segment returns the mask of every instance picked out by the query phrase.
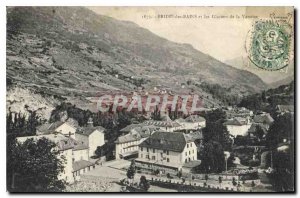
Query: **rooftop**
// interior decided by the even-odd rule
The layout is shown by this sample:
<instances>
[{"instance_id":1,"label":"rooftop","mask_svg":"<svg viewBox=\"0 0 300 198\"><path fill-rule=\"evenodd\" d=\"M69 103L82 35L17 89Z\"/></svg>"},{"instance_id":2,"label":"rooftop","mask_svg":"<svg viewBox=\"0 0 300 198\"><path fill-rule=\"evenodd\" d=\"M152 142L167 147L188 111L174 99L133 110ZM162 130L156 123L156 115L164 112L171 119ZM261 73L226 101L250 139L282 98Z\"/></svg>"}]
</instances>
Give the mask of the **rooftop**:
<instances>
[{"instance_id":1,"label":"rooftop","mask_svg":"<svg viewBox=\"0 0 300 198\"><path fill-rule=\"evenodd\" d=\"M239 126L246 125L248 124L247 119L240 117L235 117L235 118L227 120L228 121L224 122L224 125L234 125Z\"/></svg>"},{"instance_id":2,"label":"rooftop","mask_svg":"<svg viewBox=\"0 0 300 198\"><path fill-rule=\"evenodd\" d=\"M278 111L283 112L294 112L294 105L277 105L277 107L276 107Z\"/></svg>"},{"instance_id":3,"label":"rooftop","mask_svg":"<svg viewBox=\"0 0 300 198\"><path fill-rule=\"evenodd\" d=\"M198 122L202 122L206 121L206 119L200 116L196 115L191 115L184 120L187 122L195 123Z\"/></svg>"},{"instance_id":4,"label":"rooftop","mask_svg":"<svg viewBox=\"0 0 300 198\"><path fill-rule=\"evenodd\" d=\"M59 134L48 134L44 135L28 136L22 137L18 137L17 140L18 141L22 143L26 141L28 139L34 139L32 140L36 141L40 139L45 138L53 142L57 145L58 149L62 151L74 148L74 142L68 137L63 136L65 135Z\"/></svg>"},{"instance_id":5,"label":"rooftop","mask_svg":"<svg viewBox=\"0 0 300 198\"><path fill-rule=\"evenodd\" d=\"M79 160L81 161L76 161L72 164L73 168L73 172L80 170L87 167L92 166L95 164L89 161L83 160Z\"/></svg>"},{"instance_id":6,"label":"rooftop","mask_svg":"<svg viewBox=\"0 0 300 198\"><path fill-rule=\"evenodd\" d=\"M152 125L160 127L178 127L182 126L178 123L174 121L162 121L150 120L152 121L147 121L143 122L143 124L148 125Z\"/></svg>"},{"instance_id":7,"label":"rooftop","mask_svg":"<svg viewBox=\"0 0 300 198\"><path fill-rule=\"evenodd\" d=\"M51 132L56 130L54 129L56 129L60 126L66 122L60 121L55 121L57 122L50 123L46 123L41 125L37 127L37 130L45 134L47 134L47 132Z\"/></svg>"},{"instance_id":8,"label":"rooftop","mask_svg":"<svg viewBox=\"0 0 300 198\"><path fill-rule=\"evenodd\" d=\"M91 135L94 131L99 130L97 131L102 132L106 129L101 126L91 127L92 126L88 126L86 127L81 127L77 128L77 129L76 133L81 134L87 136Z\"/></svg>"},{"instance_id":9,"label":"rooftop","mask_svg":"<svg viewBox=\"0 0 300 198\"><path fill-rule=\"evenodd\" d=\"M269 113L264 113L262 114L256 115L254 118L254 122L258 123L271 124L273 121L274 123L274 120L270 115Z\"/></svg>"},{"instance_id":10,"label":"rooftop","mask_svg":"<svg viewBox=\"0 0 300 198\"><path fill-rule=\"evenodd\" d=\"M123 136L118 137L116 141L114 142L117 143L124 143L136 141L141 139L141 137L137 135L128 134Z\"/></svg>"},{"instance_id":11,"label":"rooftop","mask_svg":"<svg viewBox=\"0 0 300 198\"><path fill-rule=\"evenodd\" d=\"M186 138L184 134L179 132L154 132L151 136L140 144L141 147L144 147L157 149L164 150L168 150L176 152L182 152L184 149L186 145L186 143L191 141L193 141L188 138Z\"/></svg>"}]
</instances>

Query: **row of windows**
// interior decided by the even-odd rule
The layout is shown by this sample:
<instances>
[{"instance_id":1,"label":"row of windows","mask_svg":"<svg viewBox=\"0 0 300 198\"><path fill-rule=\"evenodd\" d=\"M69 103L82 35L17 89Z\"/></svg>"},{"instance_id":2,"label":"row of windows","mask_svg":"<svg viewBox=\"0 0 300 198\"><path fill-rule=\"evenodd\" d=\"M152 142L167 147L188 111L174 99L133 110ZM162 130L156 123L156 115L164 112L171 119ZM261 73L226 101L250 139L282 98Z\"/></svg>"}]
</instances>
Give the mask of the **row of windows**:
<instances>
[{"instance_id":1,"label":"row of windows","mask_svg":"<svg viewBox=\"0 0 300 198\"><path fill-rule=\"evenodd\" d=\"M169 151L167 150L163 150L163 153L167 153L165 154L169 155ZM140 151L143 151L143 147L140 147ZM154 149L152 149L152 151L154 154L156 150ZM149 152L149 148L146 148L146 151Z\"/></svg>"},{"instance_id":2,"label":"row of windows","mask_svg":"<svg viewBox=\"0 0 300 198\"><path fill-rule=\"evenodd\" d=\"M190 156L191 152L193 154L194 154L194 150L191 151L193 152L190 151L188 152ZM187 156L187 152L185 152L185 156Z\"/></svg>"},{"instance_id":3,"label":"row of windows","mask_svg":"<svg viewBox=\"0 0 300 198\"><path fill-rule=\"evenodd\" d=\"M192 143L187 143L187 148L189 148L189 146L192 147Z\"/></svg>"},{"instance_id":4,"label":"row of windows","mask_svg":"<svg viewBox=\"0 0 300 198\"><path fill-rule=\"evenodd\" d=\"M135 147L123 148L123 151L121 148L120 153L124 153L130 151L134 151L138 149L136 146Z\"/></svg>"},{"instance_id":5,"label":"row of windows","mask_svg":"<svg viewBox=\"0 0 300 198\"><path fill-rule=\"evenodd\" d=\"M167 160L165 161L170 162L170 159L168 158L163 158L163 160ZM151 160L156 160L156 158L157 157L153 156L152 155ZM146 155L146 159L150 159L149 155ZM143 154L142 153L140 157L143 158Z\"/></svg>"},{"instance_id":6,"label":"row of windows","mask_svg":"<svg viewBox=\"0 0 300 198\"><path fill-rule=\"evenodd\" d=\"M186 163L191 161L191 158L186 158L185 161ZM194 157L192 157L192 160L194 160Z\"/></svg>"},{"instance_id":7,"label":"row of windows","mask_svg":"<svg viewBox=\"0 0 300 198\"><path fill-rule=\"evenodd\" d=\"M138 144L138 142L136 141L132 142L123 143L123 146L129 146Z\"/></svg>"}]
</instances>

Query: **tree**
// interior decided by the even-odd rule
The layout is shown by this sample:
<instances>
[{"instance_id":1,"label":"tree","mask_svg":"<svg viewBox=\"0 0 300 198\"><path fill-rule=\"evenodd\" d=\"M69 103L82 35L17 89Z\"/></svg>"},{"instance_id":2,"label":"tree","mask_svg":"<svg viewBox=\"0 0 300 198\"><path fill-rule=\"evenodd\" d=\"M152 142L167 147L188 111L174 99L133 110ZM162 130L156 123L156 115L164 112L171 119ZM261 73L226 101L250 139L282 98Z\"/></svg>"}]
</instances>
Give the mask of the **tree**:
<instances>
[{"instance_id":1,"label":"tree","mask_svg":"<svg viewBox=\"0 0 300 198\"><path fill-rule=\"evenodd\" d=\"M140 184L139 185L141 189L147 192L150 187L150 185L148 181L144 175L143 174L140 178Z\"/></svg>"},{"instance_id":2,"label":"tree","mask_svg":"<svg viewBox=\"0 0 300 198\"><path fill-rule=\"evenodd\" d=\"M232 168L236 167L236 164L234 163L235 159L234 153L230 153L230 155L228 159L227 160L227 168Z\"/></svg>"},{"instance_id":3,"label":"tree","mask_svg":"<svg viewBox=\"0 0 300 198\"><path fill-rule=\"evenodd\" d=\"M158 120L158 121L162 119L161 116L160 111L158 106L156 106L154 111L151 115L151 118L154 120Z\"/></svg>"},{"instance_id":4,"label":"tree","mask_svg":"<svg viewBox=\"0 0 300 198\"><path fill-rule=\"evenodd\" d=\"M7 135L15 137L26 136L35 135L36 131L36 127L41 124L41 121L39 117L36 113L35 111L31 111L27 109L28 115L27 117L26 114L18 113L14 113L10 111L10 108L9 111L6 117L7 126L6 131L7 129ZM26 104L25 107L26 109Z\"/></svg>"},{"instance_id":5,"label":"tree","mask_svg":"<svg viewBox=\"0 0 300 198\"><path fill-rule=\"evenodd\" d=\"M181 178L182 180L182 184L184 184L186 180L184 179L186 178Z\"/></svg>"},{"instance_id":6,"label":"tree","mask_svg":"<svg viewBox=\"0 0 300 198\"><path fill-rule=\"evenodd\" d=\"M182 170L178 171L177 175L180 179L182 176L182 171L180 171Z\"/></svg>"},{"instance_id":7,"label":"tree","mask_svg":"<svg viewBox=\"0 0 300 198\"><path fill-rule=\"evenodd\" d=\"M56 143L50 141L45 138L43 138L36 141L32 139L27 139L24 143L20 143L16 141L10 141L8 148L9 148L7 158L7 183L8 187L7 189L11 192L58 192L62 191L65 187L65 181L57 179L58 177L64 170L64 164L65 160L64 155L60 157L60 153L57 149Z\"/></svg>"},{"instance_id":8,"label":"tree","mask_svg":"<svg viewBox=\"0 0 300 198\"><path fill-rule=\"evenodd\" d=\"M95 153L97 157L101 157L106 156L107 152L108 154L109 147L108 149L108 145L106 142L104 145L100 146L98 146L95 152Z\"/></svg>"},{"instance_id":9,"label":"tree","mask_svg":"<svg viewBox=\"0 0 300 198\"><path fill-rule=\"evenodd\" d=\"M220 175L218 179L220 185L221 187L222 181L222 177Z\"/></svg>"},{"instance_id":10,"label":"tree","mask_svg":"<svg viewBox=\"0 0 300 198\"><path fill-rule=\"evenodd\" d=\"M221 144L215 141L209 141L205 143L202 151L200 151L201 155L200 158L203 163L199 166L200 170L205 172L208 173L212 172L219 173L225 170L225 159L224 152L223 148Z\"/></svg>"},{"instance_id":11,"label":"tree","mask_svg":"<svg viewBox=\"0 0 300 198\"><path fill-rule=\"evenodd\" d=\"M235 177L233 177L232 179L232 183L235 187L237 184Z\"/></svg>"},{"instance_id":12,"label":"tree","mask_svg":"<svg viewBox=\"0 0 300 198\"><path fill-rule=\"evenodd\" d=\"M261 126L257 125L255 129L255 135L259 140L260 141L261 141L264 135L264 131Z\"/></svg>"},{"instance_id":13,"label":"tree","mask_svg":"<svg viewBox=\"0 0 300 198\"><path fill-rule=\"evenodd\" d=\"M232 141L230 137L230 135L224 123L226 116L225 112L224 111L220 109L216 109L216 110L210 112L205 115L206 121L206 126L203 130L204 141L215 141L220 143L225 150L231 150Z\"/></svg>"},{"instance_id":14,"label":"tree","mask_svg":"<svg viewBox=\"0 0 300 198\"><path fill-rule=\"evenodd\" d=\"M282 143L283 138L284 139L291 140L294 138L294 116L291 114L284 114L282 115L277 116L279 117L275 117L273 124L270 127L267 134L266 138L266 142L267 142L270 149L273 149L277 147L278 143Z\"/></svg>"},{"instance_id":15,"label":"tree","mask_svg":"<svg viewBox=\"0 0 300 198\"><path fill-rule=\"evenodd\" d=\"M131 164L127 171L127 175L126 173L128 179L132 179L133 181L136 171L135 161L133 160L132 159Z\"/></svg>"}]
</instances>

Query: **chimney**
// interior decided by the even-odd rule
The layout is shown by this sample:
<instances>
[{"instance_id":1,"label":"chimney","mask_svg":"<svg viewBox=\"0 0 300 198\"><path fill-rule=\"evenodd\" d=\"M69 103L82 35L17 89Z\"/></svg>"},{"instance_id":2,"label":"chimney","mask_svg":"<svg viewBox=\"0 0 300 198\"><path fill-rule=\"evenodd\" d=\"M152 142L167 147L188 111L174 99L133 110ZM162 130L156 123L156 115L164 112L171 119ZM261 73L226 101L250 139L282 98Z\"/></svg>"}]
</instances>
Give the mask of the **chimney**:
<instances>
[{"instance_id":1,"label":"chimney","mask_svg":"<svg viewBox=\"0 0 300 198\"><path fill-rule=\"evenodd\" d=\"M93 119L91 117L88 119L87 126L89 127L93 127Z\"/></svg>"}]
</instances>

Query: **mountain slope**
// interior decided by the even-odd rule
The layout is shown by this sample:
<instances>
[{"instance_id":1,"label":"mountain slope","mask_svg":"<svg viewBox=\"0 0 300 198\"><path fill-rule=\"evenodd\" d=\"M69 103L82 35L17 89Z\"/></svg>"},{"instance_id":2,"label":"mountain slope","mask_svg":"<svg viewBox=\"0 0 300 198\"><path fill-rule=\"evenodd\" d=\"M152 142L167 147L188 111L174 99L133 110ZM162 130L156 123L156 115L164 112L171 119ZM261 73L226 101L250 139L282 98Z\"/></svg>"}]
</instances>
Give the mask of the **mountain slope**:
<instances>
[{"instance_id":1,"label":"mountain slope","mask_svg":"<svg viewBox=\"0 0 300 198\"><path fill-rule=\"evenodd\" d=\"M248 57L241 57L243 56L235 58L225 61L227 64L237 68L242 68L248 71L253 72L257 75L267 84L268 84L268 88L275 88L281 85L287 84L291 82L294 78L294 60L292 60L288 67L287 67L283 69L285 71L268 71L260 69L249 61ZM271 84L275 83L274 84L274 85Z\"/></svg>"},{"instance_id":2,"label":"mountain slope","mask_svg":"<svg viewBox=\"0 0 300 198\"><path fill-rule=\"evenodd\" d=\"M262 80L252 73L229 66L217 60L210 56L196 50L190 45L171 42L152 33L148 30L142 28L131 22L121 21L108 17L96 14L90 10L80 7L15 7L7 9L7 78L21 86L28 86L41 91L67 98L95 96L98 92L113 90L132 91L136 86L141 86L150 91L159 86L181 93L187 93L192 89L198 94L212 98L206 104L222 104L219 99L212 96L201 89L201 83L217 84L229 90L228 94L243 95L259 91L266 87Z\"/></svg>"},{"instance_id":3,"label":"mountain slope","mask_svg":"<svg viewBox=\"0 0 300 198\"><path fill-rule=\"evenodd\" d=\"M269 84L270 89L271 88L275 88L278 87L282 85L286 85L290 83L294 80L294 76L289 76L285 78L274 82Z\"/></svg>"}]
</instances>

